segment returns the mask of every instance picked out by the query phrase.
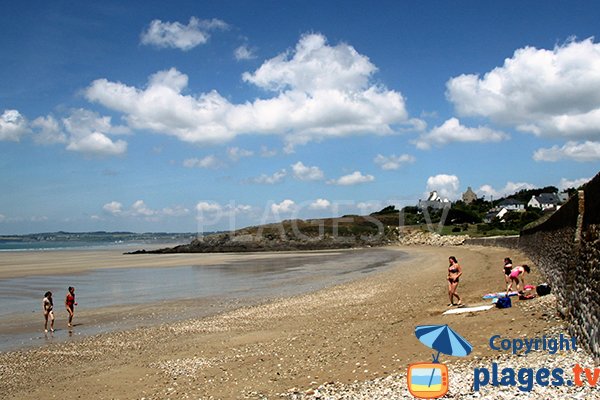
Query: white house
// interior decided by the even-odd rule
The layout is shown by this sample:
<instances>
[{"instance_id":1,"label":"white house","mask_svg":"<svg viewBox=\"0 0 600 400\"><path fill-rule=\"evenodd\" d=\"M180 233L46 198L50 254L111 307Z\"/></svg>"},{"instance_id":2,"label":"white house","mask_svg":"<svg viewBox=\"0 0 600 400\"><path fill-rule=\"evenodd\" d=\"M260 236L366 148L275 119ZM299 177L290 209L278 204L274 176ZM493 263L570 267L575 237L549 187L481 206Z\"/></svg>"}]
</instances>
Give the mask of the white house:
<instances>
[{"instance_id":1,"label":"white house","mask_svg":"<svg viewBox=\"0 0 600 400\"><path fill-rule=\"evenodd\" d=\"M508 198L501 201L498 205L498 207L504 208L508 211L524 211L525 209L525 204L515 199Z\"/></svg>"},{"instance_id":2,"label":"white house","mask_svg":"<svg viewBox=\"0 0 600 400\"><path fill-rule=\"evenodd\" d=\"M539 208L543 210L551 209L557 207L560 202L558 196L554 193L543 193L537 196L533 195L527 205L530 207Z\"/></svg>"}]
</instances>

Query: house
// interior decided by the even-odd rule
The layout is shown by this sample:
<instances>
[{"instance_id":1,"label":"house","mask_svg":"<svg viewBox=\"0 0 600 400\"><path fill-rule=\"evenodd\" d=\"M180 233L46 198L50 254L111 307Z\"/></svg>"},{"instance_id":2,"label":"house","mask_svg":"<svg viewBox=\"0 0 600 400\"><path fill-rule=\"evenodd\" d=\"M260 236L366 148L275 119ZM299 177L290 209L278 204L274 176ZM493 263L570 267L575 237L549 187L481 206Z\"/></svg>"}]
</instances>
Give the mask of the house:
<instances>
[{"instance_id":1,"label":"house","mask_svg":"<svg viewBox=\"0 0 600 400\"><path fill-rule=\"evenodd\" d=\"M498 207L503 208L504 208L508 211L524 211L525 209L525 204L515 199L509 198L502 200L498 205Z\"/></svg>"},{"instance_id":2,"label":"house","mask_svg":"<svg viewBox=\"0 0 600 400\"><path fill-rule=\"evenodd\" d=\"M542 193L537 196L533 195L527 205L527 206L540 209L545 210L556 208L560 204L560 199L556 193Z\"/></svg>"},{"instance_id":3,"label":"house","mask_svg":"<svg viewBox=\"0 0 600 400\"><path fill-rule=\"evenodd\" d=\"M466 192L462 194L462 199L465 204L470 204L477 200L477 195L473 192L471 187L469 186L466 191Z\"/></svg>"},{"instance_id":4,"label":"house","mask_svg":"<svg viewBox=\"0 0 600 400\"><path fill-rule=\"evenodd\" d=\"M432 208L433 209L442 209L451 206L451 202L446 198L442 199L437 193L437 191L432 191L429 196L427 200L423 201L424 200L419 200L417 207L420 209Z\"/></svg>"}]
</instances>

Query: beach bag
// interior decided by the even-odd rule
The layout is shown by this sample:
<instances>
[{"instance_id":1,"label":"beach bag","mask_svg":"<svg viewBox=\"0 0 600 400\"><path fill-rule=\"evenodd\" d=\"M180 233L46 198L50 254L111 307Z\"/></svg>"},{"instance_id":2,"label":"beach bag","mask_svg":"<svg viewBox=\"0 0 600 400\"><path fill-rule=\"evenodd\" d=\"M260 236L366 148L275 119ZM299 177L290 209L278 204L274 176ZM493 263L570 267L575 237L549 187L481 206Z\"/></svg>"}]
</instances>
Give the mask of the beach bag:
<instances>
[{"instance_id":1,"label":"beach bag","mask_svg":"<svg viewBox=\"0 0 600 400\"><path fill-rule=\"evenodd\" d=\"M536 289L536 293L540 296L544 296L550 294L551 290L551 289L550 285L544 283L544 284L537 285Z\"/></svg>"},{"instance_id":2,"label":"beach bag","mask_svg":"<svg viewBox=\"0 0 600 400\"><path fill-rule=\"evenodd\" d=\"M499 297L496 303L496 307L499 308L509 308L512 306L510 297Z\"/></svg>"}]
</instances>

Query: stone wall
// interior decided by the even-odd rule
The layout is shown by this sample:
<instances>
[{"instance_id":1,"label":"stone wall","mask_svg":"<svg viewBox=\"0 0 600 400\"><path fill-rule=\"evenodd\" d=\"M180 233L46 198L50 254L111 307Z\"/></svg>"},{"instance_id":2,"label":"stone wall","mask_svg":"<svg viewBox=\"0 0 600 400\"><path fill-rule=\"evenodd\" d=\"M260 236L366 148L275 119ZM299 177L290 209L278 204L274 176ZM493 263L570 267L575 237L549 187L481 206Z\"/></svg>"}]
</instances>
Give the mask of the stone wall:
<instances>
[{"instance_id":1,"label":"stone wall","mask_svg":"<svg viewBox=\"0 0 600 400\"><path fill-rule=\"evenodd\" d=\"M477 245L484 246L501 247L515 249L519 248L519 236L498 236L494 237L468 238L463 244L470 245Z\"/></svg>"},{"instance_id":2,"label":"stone wall","mask_svg":"<svg viewBox=\"0 0 600 400\"><path fill-rule=\"evenodd\" d=\"M559 310L568 321L571 334L576 335L580 344L590 350L598 362L600 359L600 173L547 220L540 224L522 231L519 240L519 247L531 259L547 280L557 297Z\"/></svg>"}]
</instances>

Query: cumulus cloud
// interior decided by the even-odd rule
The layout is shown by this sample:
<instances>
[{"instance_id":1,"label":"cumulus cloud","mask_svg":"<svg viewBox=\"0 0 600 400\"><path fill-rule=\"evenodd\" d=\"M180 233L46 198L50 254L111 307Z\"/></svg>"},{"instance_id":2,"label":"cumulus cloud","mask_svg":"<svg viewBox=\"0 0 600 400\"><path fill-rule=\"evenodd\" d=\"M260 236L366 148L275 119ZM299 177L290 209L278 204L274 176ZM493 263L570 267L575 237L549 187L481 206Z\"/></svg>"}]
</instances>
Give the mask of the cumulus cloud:
<instances>
[{"instance_id":1,"label":"cumulus cloud","mask_svg":"<svg viewBox=\"0 0 600 400\"><path fill-rule=\"evenodd\" d=\"M278 171L271 175L262 174L258 177L252 178L247 182L253 183L270 185L280 183L287 175L286 169L281 169L283 170Z\"/></svg>"},{"instance_id":2,"label":"cumulus cloud","mask_svg":"<svg viewBox=\"0 0 600 400\"><path fill-rule=\"evenodd\" d=\"M300 161L290 166L292 167L293 176L297 179L304 181L315 181L324 179L324 173L319 167L315 166L306 166Z\"/></svg>"},{"instance_id":3,"label":"cumulus cloud","mask_svg":"<svg viewBox=\"0 0 600 400\"><path fill-rule=\"evenodd\" d=\"M392 134L398 125L415 126L419 122L408 118L403 97L400 93L370 82L377 68L363 55L347 44L329 45L324 36L317 34L303 35L294 49L266 61L254 72L245 72L242 77L245 82L266 90L269 96L236 105L214 90L198 94L182 94L188 85L188 76L173 68L153 74L143 89L104 79L95 80L85 91L86 98L123 114L130 127L166 134L191 143L224 143L241 134L264 134L283 135L288 148L314 140L358 134Z\"/></svg>"},{"instance_id":4,"label":"cumulus cloud","mask_svg":"<svg viewBox=\"0 0 600 400\"><path fill-rule=\"evenodd\" d=\"M413 156L408 154L403 154L399 156L394 155L386 156L379 154L374 158L374 163L378 165L384 170L397 170L401 167L406 164L414 163L417 159Z\"/></svg>"},{"instance_id":5,"label":"cumulus cloud","mask_svg":"<svg viewBox=\"0 0 600 400\"><path fill-rule=\"evenodd\" d=\"M427 192L436 191L440 197L444 198L448 198L450 200L454 200L459 197L459 192L460 182L458 177L454 175L440 174L434 176L430 176L427 180L426 188ZM425 195L428 196L429 192Z\"/></svg>"},{"instance_id":6,"label":"cumulus cloud","mask_svg":"<svg viewBox=\"0 0 600 400\"><path fill-rule=\"evenodd\" d=\"M541 148L535 151L532 158L536 161L544 161L553 162L563 160L571 160L581 162L596 162L600 161L600 142L587 141L579 143L580 142L569 141L561 147L555 145L550 148Z\"/></svg>"},{"instance_id":7,"label":"cumulus cloud","mask_svg":"<svg viewBox=\"0 0 600 400\"><path fill-rule=\"evenodd\" d=\"M16 110L5 110L0 118L0 141L13 141L18 142L22 136L29 132L28 124L25 118Z\"/></svg>"},{"instance_id":8,"label":"cumulus cloud","mask_svg":"<svg viewBox=\"0 0 600 400\"><path fill-rule=\"evenodd\" d=\"M576 188L576 189L580 187L584 184L591 180L591 178L583 178L571 180L565 178L561 178L560 183L559 181L558 187L560 190L564 190L572 188Z\"/></svg>"},{"instance_id":9,"label":"cumulus cloud","mask_svg":"<svg viewBox=\"0 0 600 400\"><path fill-rule=\"evenodd\" d=\"M142 32L141 37L141 44L150 45L160 48L175 48L186 51L198 46L207 42L210 36L209 32L215 30L221 30L228 29L228 24L218 19L206 20L201 20L195 17L191 17L187 25L177 22L163 22L158 19L152 21L146 31Z\"/></svg>"},{"instance_id":10,"label":"cumulus cloud","mask_svg":"<svg viewBox=\"0 0 600 400\"><path fill-rule=\"evenodd\" d=\"M163 217L181 217L189 214L189 209L179 205L171 207L167 207L162 209L153 209L147 206L143 200L137 200L127 209L124 208L123 204L117 201L112 201L106 204L102 207L105 212L115 217L121 217L134 218L139 217L151 220L157 220ZM98 215L95 219L101 219Z\"/></svg>"},{"instance_id":11,"label":"cumulus cloud","mask_svg":"<svg viewBox=\"0 0 600 400\"><path fill-rule=\"evenodd\" d=\"M482 126L475 128L467 127L461 124L457 118L450 118L440 126L434 128L429 132L422 135L415 141L417 148L422 149L429 149L432 145L441 146L454 142L497 142L508 139L508 135L503 132L492 129L488 127Z\"/></svg>"},{"instance_id":12,"label":"cumulus cloud","mask_svg":"<svg viewBox=\"0 0 600 400\"><path fill-rule=\"evenodd\" d=\"M235 59L239 61L255 59L257 57L254 49L250 48L246 45L241 45L243 46L240 46L234 50L234 55Z\"/></svg>"},{"instance_id":13,"label":"cumulus cloud","mask_svg":"<svg viewBox=\"0 0 600 400\"><path fill-rule=\"evenodd\" d=\"M284 199L281 203L275 203L271 205L271 212L276 215L280 214L281 213L288 214L294 212L296 209L296 203L292 200L288 199Z\"/></svg>"},{"instance_id":14,"label":"cumulus cloud","mask_svg":"<svg viewBox=\"0 0 600 400\"><path fill-rule=\"evenodd\" d=\"M200 159L196 158L185 159L183 162L183 166L187 168L218 168L221 164L217 157L213 155L209 155Z\"/></svg>"},{"instance_id":15,"label":"cumulus cloud","mask_svg":"<svg viewBox=\"0 0 600 400\"><path fill-rule=\"evenodd\" d=\"M60 144L67 143L67 136L61 128L60 123L52 116L48 116L46 117L39 117L32 121L31 126L35 130L34 141L38 144L46 145L55 144Z\"/></svg>"},{"instance_id":16,"label":"cumulus cloud","mask_svg":"<svg viewBox=\"0 0 600 400\"><path fill-rule=\"evenodd\" d=\"M483 185L476 191L479 196L485 196L486 200L490 200L493 198L497 199L501 197L509 196L521 190L527 190L536 188L536 186L532 184L525 182L513 182L509 181L503 188L497 189L488 184Z\"/></svg>"},{"instance_id":17,"label":"cumulus cloud","mask_svg":"<svg viewBox=\"0 0 600 400\"><path fill-rule=\"evenodd\" d=\"M232 147L227 149L227 153L230 159L234 161L238 161L242 158L254 156L254 152L250 150L244 149L237 147Z\"/></svg>"},{"instance_id":18,"label":"cumulus cloud","mask_svg":"<svg viewBox=\"0 0 600 400\"><path fill-rule=\"evenodd\" d=\"M375 180L375 177L372 175L366 174L368 175L364 175L359 171L354 171L353 173L340 177L340 178L328 181L327 183L335 185L346 186L354 185L358 184L371 182Z\"/></svg>"},{"instance_id":19,"label":"cumulus cloud","mask_svg":"<svg viewBox=\"0 0 600 400\"><path fill-rule=\"evenodd\" d=\"M70 116L62 119L62 123L68 135L68 141L67 150L79 152L94 156L100 156L121 155L125 153L127 149L127 142L121 139L114 141L107 135L118 134L124 134L128 132L128 128L120 126L113 126L111 122L111 117L107 116L100 116L96 113L85 109L78 109L72 111Z\"/></svg>"},{"instance_id":20,"label":"cumulus cloud","mask_svg":"<svg viewBox=\"0 0 600 400\"><path fill-rule=\"evenodd\" d=\"M108 203L103 206L103 210L113 215L118 215L123 213L123 206L120 202L114 201Z\"/></svg>"},{"instance_id":21,"label":"cumulus cloud","mask_svg":"<svg viewBox=\"0 0 600 400\"><path fill-rule=\"evenodd\" d=\"M315 210L323 210L327 209L331 206L331 202L328 200L319 198L312 202L309 206L310 209Z\"/></svg>"},{"instance_id":22,"label":"cumulus cloud","mask_svg":"<svg viewBox=\"0 0 600 400\"><path fill-rule=\"evenodd\" d=\"M591 38L581 41L572 40L550 50L527 47L516 50L511 58L507 58L502 66L494 68L482 77L473 74L463 75L450 79L447 83L447 97L454 105L459 115L486 117L496 122L514 127L523 132L529 132L542 137L563 137L573 139L596 139L600 137L600 45Z\"/></svg>"}]
</instances>

